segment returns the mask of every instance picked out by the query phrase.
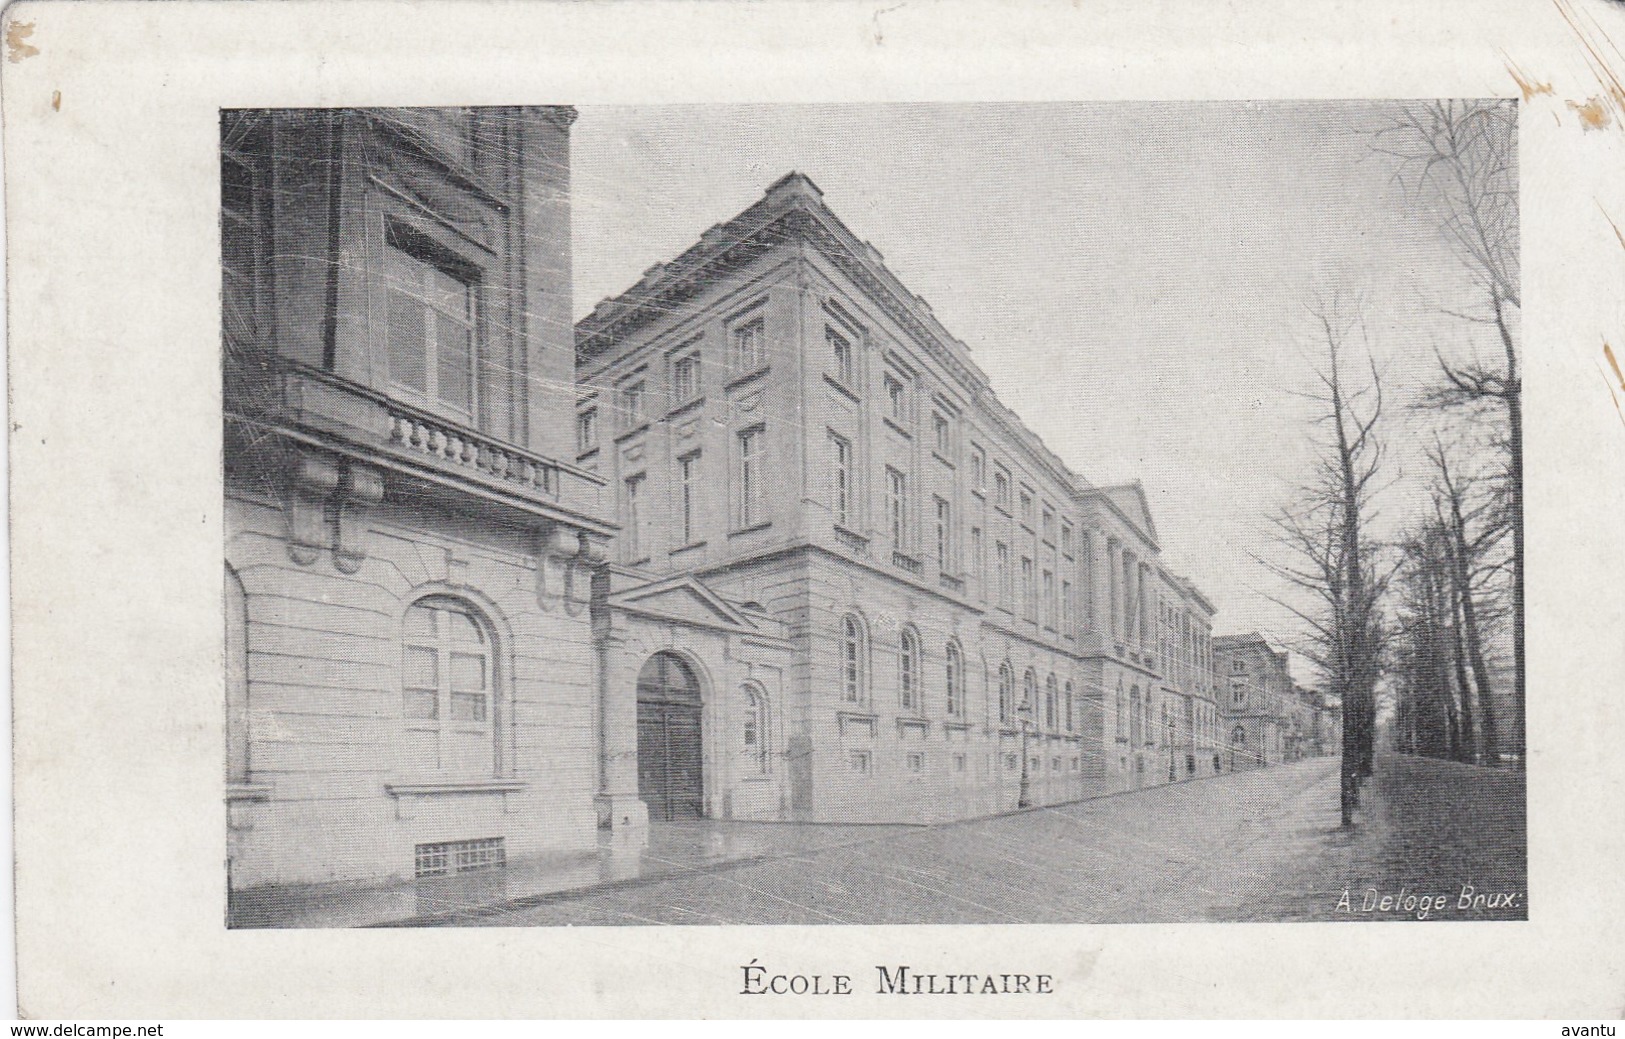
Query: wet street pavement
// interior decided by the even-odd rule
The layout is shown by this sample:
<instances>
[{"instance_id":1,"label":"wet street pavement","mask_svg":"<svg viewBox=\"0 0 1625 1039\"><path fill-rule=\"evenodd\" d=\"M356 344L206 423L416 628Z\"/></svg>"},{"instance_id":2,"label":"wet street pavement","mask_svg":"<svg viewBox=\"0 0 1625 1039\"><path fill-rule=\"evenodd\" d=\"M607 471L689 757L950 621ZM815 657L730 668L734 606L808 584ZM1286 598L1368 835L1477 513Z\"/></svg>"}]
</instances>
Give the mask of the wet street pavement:
<instances>
[{"instance_id":1,"label":"wet street pavement","mask_svg":"<svg viewBox=\"0 0 1625 1039\"><path fill-rule=\"evenodd\" d=\"M1338 828L1337 758L1323 758L989 819L927 827L800 827L756 823L758 852L748 856L666 857L664 866L595 889L533 894L497 905L422 914L408 924L508 926L650 924L889 924L1243 921L1428 920L1524 919L1527 915L1524 791L1522 775L1411 757L1380 756L1354 829ZM703 826L689 833L690 841L715 840ZM673 836L657 832L652 847Z\"/></svg>"}]
</instances>

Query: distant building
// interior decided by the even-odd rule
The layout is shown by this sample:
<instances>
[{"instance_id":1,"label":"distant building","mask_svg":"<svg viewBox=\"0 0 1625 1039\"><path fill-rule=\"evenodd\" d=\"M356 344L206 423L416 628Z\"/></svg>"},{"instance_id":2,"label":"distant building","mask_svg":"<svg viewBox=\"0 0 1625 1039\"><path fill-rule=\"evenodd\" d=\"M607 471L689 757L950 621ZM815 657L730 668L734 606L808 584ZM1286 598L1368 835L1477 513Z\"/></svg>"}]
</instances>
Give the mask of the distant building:
<instances>
[{"instance_id":1,"label":"distant building","mask_svg":"<svg viewBox=\"0 0 1625 1039\"><path fill-rule=\"evenodd\" d=\"M1227 772L1281 763L1288 758L1288 749L1294 745L1295 687L1289 671L1287 653L1273 649L1262 636L1256 633L1218 636L1213 639L1214 659L1213 681L1219 691L1225 744L1223 755Z\"/></svg>"}]
</instances>

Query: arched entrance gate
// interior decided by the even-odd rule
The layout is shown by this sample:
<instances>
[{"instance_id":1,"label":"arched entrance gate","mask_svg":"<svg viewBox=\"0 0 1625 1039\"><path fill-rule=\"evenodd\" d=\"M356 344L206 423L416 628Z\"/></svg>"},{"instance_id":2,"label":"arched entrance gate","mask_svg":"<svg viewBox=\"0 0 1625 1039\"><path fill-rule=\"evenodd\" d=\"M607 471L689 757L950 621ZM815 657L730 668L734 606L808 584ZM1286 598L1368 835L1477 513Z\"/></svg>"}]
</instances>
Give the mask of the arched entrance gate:
<instances>
[{"instance_id":1,"label":"arched entrance gate","mask_svg":"<svg viewBox=\"0 0 1625 1039\"><path fill-rule=\"evenodd\" d=\"M701 817L703 813L703 769L702 762L701 695L699 683L691 668L675 654L660 651L644 664L637 679L638 784L640 797L647 806L651 822Z\"/></svg>"}]
</instances>

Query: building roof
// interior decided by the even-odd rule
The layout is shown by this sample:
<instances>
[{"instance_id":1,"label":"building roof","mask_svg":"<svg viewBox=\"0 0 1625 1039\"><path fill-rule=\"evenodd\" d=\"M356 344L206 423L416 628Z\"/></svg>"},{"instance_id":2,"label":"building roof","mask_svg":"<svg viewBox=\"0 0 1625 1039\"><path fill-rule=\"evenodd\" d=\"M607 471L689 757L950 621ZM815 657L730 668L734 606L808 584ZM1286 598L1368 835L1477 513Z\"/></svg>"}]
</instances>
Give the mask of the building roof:
<instances>
[{"instance_id":1,"label":"building roof","mask_svg":"<svg viewBox=\"0 0 1625 1039\"><path fill-rule=\"evenodd\" d=\"M1079 495L1082 500L1094 499L1103 500L1127 522L1138 530L1153 547L1157 545L1158 540L1147 497L1139 480L1128 483L1087 489Z\"/></svg>"},{"instance_id":2,"label":"building roof","mask_svg":"<svg viewBox=\"0 0 1625 1039\"><path fill-rule=\"evenodd\" d=\"M1070 468L995 395L985 374L971 358L969 347L952 335L936 318L928 302L905 287L885 263L879 249L857 237L824 203L822 190L806 175L793 171L773 182L761 199L731 219L707 229L697 242L671 261L653 265L626 292L598 303L576 326L577 364L592 360L637 329L661 317L699 293L725 271L740 268L776 245L798 240L813 246L880 305L890 318L906 329L960 384L962 389L1012 441L1025 447L1035 461L1075 495L1092 489L1090 482Z\"/></svg>"}]
</instances>

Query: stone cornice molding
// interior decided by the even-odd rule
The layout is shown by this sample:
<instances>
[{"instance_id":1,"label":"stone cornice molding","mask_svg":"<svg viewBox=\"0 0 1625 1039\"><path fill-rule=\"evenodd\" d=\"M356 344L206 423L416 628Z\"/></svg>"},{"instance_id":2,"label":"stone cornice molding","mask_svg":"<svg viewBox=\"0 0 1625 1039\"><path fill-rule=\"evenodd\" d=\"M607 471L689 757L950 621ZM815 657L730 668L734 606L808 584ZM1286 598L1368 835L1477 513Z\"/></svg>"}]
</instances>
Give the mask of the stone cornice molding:
<instances>
[{"instance_id":1,"label":"stone cornice molding","mask_svg":"<svg viewBox=\"0 0 1625 1039\"><path fill-rule=\"evenodd\" d=\"M762 199L734 218L707 230L697 243L670 262L651 266L630 290L601 302L576 327L578 364L601 353L610 344L663 315L730 270L737 269L777 245L795 241L811 245L869 297L959 383L965 398L978 406L999 431L1023 447L1050 477L1074 493L1089 488L1088 482L1070 469L996 397L985 373L969 358L969 349L939 322L927 301L909 290L884 263L882 253L860 239L823 203L821 190L803 174L790 173L769 188Z\"/></svg>"}]
</instances>

